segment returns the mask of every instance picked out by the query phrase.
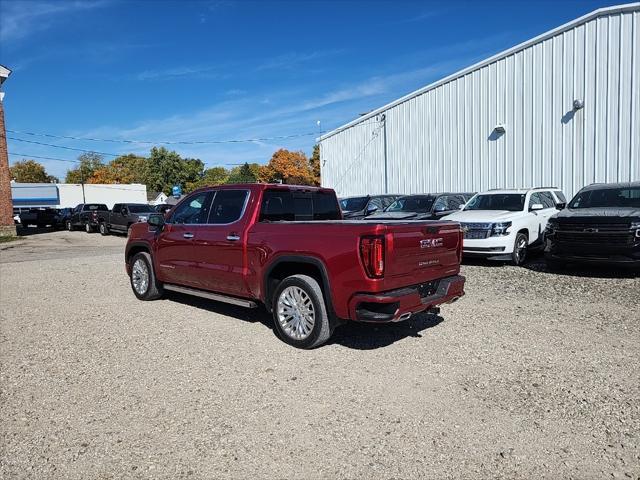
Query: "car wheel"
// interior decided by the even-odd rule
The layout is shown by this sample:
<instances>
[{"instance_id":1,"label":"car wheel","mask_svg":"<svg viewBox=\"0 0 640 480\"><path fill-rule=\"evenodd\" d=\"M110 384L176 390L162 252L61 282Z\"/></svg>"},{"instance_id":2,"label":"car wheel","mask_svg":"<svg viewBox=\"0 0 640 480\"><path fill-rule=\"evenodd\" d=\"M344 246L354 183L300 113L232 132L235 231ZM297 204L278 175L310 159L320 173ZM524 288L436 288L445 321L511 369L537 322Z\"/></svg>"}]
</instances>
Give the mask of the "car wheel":
<instances>
[{"instance_id":1,"label":"car wheel","mask_svg":"<svg viewBox=\"0 0 640 480\"><path fill-rule=\"evenodd\" d=\"M69 221L66 222L67 230L71 232L72 230L73 232L74 228L71 222Z\"/></svg>"},{"instance_id":2,"label":"car wheel","mask_svg":"<svg viewBox=\"0 0 640 480\"><path fill-rule=\"evenodd\" d=\"M109 229L104 222L101 222L99 225L99 230L101 235L105 236L109 235L110 232Z\"/></svg>"},{"instance_id":3,"label":"car wheel","mask_svg":"<svg viewBox=\"0 0 640 480\"><path fill-rule=\"evenodd\" d=\"M85 222L85 229L86 233L93 233L93 229L91 225L87 222L86 224Z\"/></svg>"},{"instance_id":4,"label":"car wheel","mask_svg":"<svg viewBox=\"0 0 640 480\"><path fill-rule=\"evenodd\" d=\"M131 261L131 271L130 280L132 289L137 298L145 301L158 299L162 296L163 292L162 284L157 281L150 256L147 252L140 252L132 257Z\"/></svg>"},{"instance_id":5,"label":"car wheel","mask_svg":"<svg viewBox=\"0 0 640 480\"><path fill-rule=\"evenodd\" d=\"M511 255L512 259L512 265L519 266L523 264L526 258L527 254L528 242L528 238L526 234L522 233L518 233L515 239L513 251Z\"/></svg>"},{"instance_id":6,"label":"car wheel","mask_svg":"<svg viewBox=\"0 0 640 480\"><path fill-rule=\"evenodd\" d=\"M309 349L316 347L326 342L331 335L330 321L322 291L318 283L314 278L304 275L293 275L283 280L276 290L272 307L275 329L279 337L287 343L298 348Z\"/></svg>"}]
</instances>

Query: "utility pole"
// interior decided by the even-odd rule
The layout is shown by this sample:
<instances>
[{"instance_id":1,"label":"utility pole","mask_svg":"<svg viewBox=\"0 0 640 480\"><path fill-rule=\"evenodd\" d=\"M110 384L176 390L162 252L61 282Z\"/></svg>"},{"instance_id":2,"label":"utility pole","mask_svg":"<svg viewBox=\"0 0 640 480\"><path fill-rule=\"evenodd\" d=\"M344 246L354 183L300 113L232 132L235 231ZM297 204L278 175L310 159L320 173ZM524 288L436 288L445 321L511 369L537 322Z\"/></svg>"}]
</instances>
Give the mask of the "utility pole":
<instances>
[{"instance_id":1,"label":"utility pole","mask_svg":"<svg viewBox=\"0 0 640 480\"><path fill-rule=\"evenodd\" d=\"M0 235L9 236L16 236L16 228L13 219L13 207L10 178L10 172L8 162L8 153L6 139L6 133L4 119L4 113L3 102L4 92L0 92ZM0 86L9 76L12 71L0 64Z\"/></svg>"}]
</instances>

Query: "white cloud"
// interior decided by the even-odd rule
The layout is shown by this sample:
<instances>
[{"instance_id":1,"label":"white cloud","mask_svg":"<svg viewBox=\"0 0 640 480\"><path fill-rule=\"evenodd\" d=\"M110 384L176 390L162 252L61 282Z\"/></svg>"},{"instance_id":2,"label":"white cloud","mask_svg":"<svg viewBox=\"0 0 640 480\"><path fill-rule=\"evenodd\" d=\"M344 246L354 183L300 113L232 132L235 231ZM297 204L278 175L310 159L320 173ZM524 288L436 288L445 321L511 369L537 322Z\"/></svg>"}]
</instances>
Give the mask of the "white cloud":
<instances>
[{"instance_id":1,"label":"white cloud","mask_svg":"<svg viewBox=\"0 0 640 480\"><path fill-rule=\"evenodd\" d=\"M24 0L18 1L2 0L0 7L0 42L5 44L17 41L35 33L50 28L55 20L72 13L106 6L111 1L107 0L83 1L54 1Z\"/></svg>"}]
</instances>

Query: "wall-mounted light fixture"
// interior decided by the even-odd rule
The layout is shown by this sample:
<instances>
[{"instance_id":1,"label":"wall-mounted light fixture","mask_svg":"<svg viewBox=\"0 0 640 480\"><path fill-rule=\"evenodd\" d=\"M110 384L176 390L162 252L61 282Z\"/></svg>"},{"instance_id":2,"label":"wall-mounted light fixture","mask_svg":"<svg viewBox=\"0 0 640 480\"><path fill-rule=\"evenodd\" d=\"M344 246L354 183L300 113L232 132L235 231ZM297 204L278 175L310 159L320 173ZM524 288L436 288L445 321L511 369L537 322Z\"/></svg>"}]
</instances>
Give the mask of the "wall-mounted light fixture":
<instances>
[{"instance_id":1,"label":"wall-mounted light fixture","mask_svg":"<svg viewBox=\"0 0 640 480\"><path fill-rule=\"evenodd\" d=\"M506 132L506 128L504 124L498 124L494 127L494 131L499 134L503 134Z\"/></svg>"},{"instance_id":2,"label":"wall-mounted light fixture","mask_svg":"<svg viewBox=\"0 0 640 480\"><path fill-rule=\"evenodd\" d=\"M584 103L582 100L576 99L573 102L573 110L576 111L581 109L584 108Z\"/></svg>"}]
</instances>

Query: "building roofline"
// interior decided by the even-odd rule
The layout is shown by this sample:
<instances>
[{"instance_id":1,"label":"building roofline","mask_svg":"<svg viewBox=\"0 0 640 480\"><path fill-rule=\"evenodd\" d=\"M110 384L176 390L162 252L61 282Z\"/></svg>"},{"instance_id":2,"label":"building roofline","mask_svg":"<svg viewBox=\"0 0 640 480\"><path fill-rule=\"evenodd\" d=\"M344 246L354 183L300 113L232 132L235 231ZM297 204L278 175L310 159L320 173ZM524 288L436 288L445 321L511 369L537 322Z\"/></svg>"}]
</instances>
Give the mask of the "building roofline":
<instances>
[{"instance_id":1,"label":"building roofline","mask_svg":"<svg viewBox=\"0 0 640 480\"><path fill-rule=\"evenodd\" d=\"M400 104L425 93L451 81L464 76L471 72L521 51L528 47L564 32L599 17L612 14L633 11L640 11L640 2L636 2L614 6L600 8L528 40L454 73L448 76L410 93L400 98L355 119L317 138L316 141L320 142L340 132L357 125L362 122L378 115Z\"/></svg>"}]
</instances>

